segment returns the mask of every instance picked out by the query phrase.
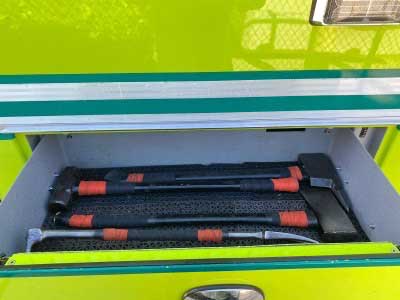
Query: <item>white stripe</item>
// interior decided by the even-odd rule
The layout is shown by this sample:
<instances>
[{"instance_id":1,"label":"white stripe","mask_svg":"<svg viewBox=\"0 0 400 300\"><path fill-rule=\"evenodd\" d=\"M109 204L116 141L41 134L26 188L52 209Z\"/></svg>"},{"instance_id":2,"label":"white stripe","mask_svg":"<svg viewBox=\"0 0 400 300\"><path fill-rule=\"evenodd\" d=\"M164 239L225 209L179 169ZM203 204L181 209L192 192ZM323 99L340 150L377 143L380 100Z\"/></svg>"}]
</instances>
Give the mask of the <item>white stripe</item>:
<instances>
[{"instance_id":1,"label":"white stripe","mask_svg":"<svg viewBox=\"0 0 400 300\"><path fill-rule=\"evenodd\" d=\"M316 126L320 127L333 126L348 126L387 125L399 123L400 117L400 110L334 110L330 111L313 111L277 112L231 113L193 114L136 115L108 115L86 116L24 117L8 117L0 118L0 133L26 133L79 131L124 130L145 130L178 129L251 128L264 127L305 127Z\"/></svg>"},{"instance_id":2,"label":"white stripe","mask_svg":"<svg viewBox=\"0 0 400 300\"><path fill-rule=\"evenodd\" d=\"M0 84L0 101L6 102L23 101L78 100L103 100L126 99L174 99L197 98L228 98L251 97L298 96L331 95L371 95L400 94L400 78L331 78L327 79L297 79L218 81L161 82L123 82L101 83L60 83L38 84Z\"/></svg>"}]
</instances>

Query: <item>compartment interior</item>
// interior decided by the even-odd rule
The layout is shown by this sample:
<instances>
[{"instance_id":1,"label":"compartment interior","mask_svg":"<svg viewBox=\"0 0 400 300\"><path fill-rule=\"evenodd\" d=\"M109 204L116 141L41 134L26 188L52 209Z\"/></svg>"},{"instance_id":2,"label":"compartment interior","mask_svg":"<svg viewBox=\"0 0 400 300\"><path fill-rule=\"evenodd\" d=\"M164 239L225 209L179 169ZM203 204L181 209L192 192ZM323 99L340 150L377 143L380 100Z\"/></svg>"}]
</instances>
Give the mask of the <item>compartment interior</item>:
<instances>
[{"instance_id":1,"label":"compartment interior","mask_svg":"<svg viewBox=\"0 0 400 300\"><path fill-rule=\"evenodd\" d=\"M259 216L272 211L283 211L306 210L308 205L299 193L260 193L240 191L218 191L212 190L198 191L180 191L135 193L130 195L84 196L76 196L70 205L70 211L75 214L123 215L125 213L141 216L171 217L180 216ZM232 246L251 246L256 245L298 243L294 241L274 240L267 241L252 239L225 240L221 243L203 243L196 241L104 241L96 239L49 239L35 245L32 252L103 250L139 249L209 247ZM232 174L271 167L279 167L292 166L297 163L282 162L278 163L213 164L209 165L180 165L124 168L122 169L132 173L169 172L176 172L186 174L191 176ZM212 229L219 228L226 232L256 232L268 230L293 233L326 243L318 228L304 228L269 226L262 224L233 224L212 225L208 224L196 224L151 226L155 230L168 229L174 231L179 231L185 229ZM110 169L105 168L101 169L80 169L82 180L102 180ZM47 229L68 229L68 226L56 226L53 221L54 215L49 213L45 219L42 228ZM358 229L359 237L353 241L368 241L353 214L350 214L351 220ZM335 242L343 242L342 239Z\"/></svg>"},{"instance_id":2,"label":"compartment interior","mask_svg":"<svg viewBox=\"0 0 400 300\"><path fill-rule=\"evenodd\" d=\"M60 135L50 135L43 137L30 160L6 198L0 206L0 251L7 255L24 251L26 233L29 228L40 227L51 228L47 211L48 189L52 184L56 175L66 166L74 166L84 169L84 175L92 179L100 179L106 170L101 168L119 168L135 166L145 166L134 170L160 170L183 168L193 172L201 170L229 170L229 168L244 168L269 165L285 164L296 161L298 154L322 152L328 154L338 170L345 185L354 216L353 220L364 234L360 237L362 241L389 241L399 245L398 217L400 213L400 202L397 194L350 129L343 128L330 130L313 128L300 131L239 130L241 131L215 130L86 134ZM72 209L78 212L88 212L92 210L105 212L110 210L110 202L119 202L112 207L119 213L130 211L174 215L184 212L189 214L194 210L206 215L213 211L223 214L260 212L271 209L304 209L305 203L298 194L265 194L237 192L208 192L162 193L150 193L110 198L81 199L72 203ZM196 247L197 243L157 242L108 242L89 240L57 240L40 243L33 250L42 251L116 249L186 247ZM264 229L274 229L256 225L227 225L226 229L249 231ZM225 245L254 245L260 242L243 240L228 243ZM297 233L318 239L318 232L303 230ZM224 164L243 164L233 166ZM290 229L290 233L299 230Z\"/></svg>"}]
</instances>

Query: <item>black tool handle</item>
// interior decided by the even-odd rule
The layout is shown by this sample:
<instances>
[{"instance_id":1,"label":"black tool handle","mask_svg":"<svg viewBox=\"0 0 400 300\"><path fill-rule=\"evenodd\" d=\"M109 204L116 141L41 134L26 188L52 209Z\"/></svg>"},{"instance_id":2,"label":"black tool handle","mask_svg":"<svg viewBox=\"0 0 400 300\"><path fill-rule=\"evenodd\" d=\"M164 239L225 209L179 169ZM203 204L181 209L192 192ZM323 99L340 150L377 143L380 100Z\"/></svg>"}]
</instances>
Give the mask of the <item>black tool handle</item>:
<instances>
[{"instance_id":1,"label":"black tool handle","mask_svg":"<svg viewBox=\"0 0 400 300\"><path fill-rule=\"evenodd\" d=\"M299 188L299 183L297 179L291 177L291 178L272 179L256 180L242 180L240 183L240 190L244 191L257 192L298 192Z\"/></svg>"},{"instance_id":2,"label":"black tool handle","mask_svg":"<svg viewBox=\"0 0 400 300\"><path fill-rule=\"evenodd\" d=\"M128 182L118 182L96 181L80 181L79 186L73 190L81 196L109 195L118 194L130 194L134 193L137 189L136 185Z\"/></svg>"},{"instance_id":3,"label":"black tool handle","mask_svg":"<svg viewBox=\"0 0 400 300\"><path fill-rule=\"evenodd\" d=\"M297 166L289 166L291 167L270 168L262 170L257 170L252 173L234 174L224 175L220 174L212 175L202 175L194 176L178 174L172 172L154 173L127 173L117 170L113 170L108 173L105 178L108 181L125 181L138 184L171 184L176 183L205 182L250 179L272 179L293 177L301 181L303 177L301 169Z\"/></svg>"},{"instance_id":4,"label":"black tool handle","mask_svg":"<svg viewBox=\"0 0 400 300\"><path fill-rule=\"evenodd\" d=\"M124 194L131 194L140 191L161 191L184 190L201 190L208 189L206 190L227 189L239 189L243 191L258 192L297 192L299 189L299 183L297 179L291 177L291 178L272 179L244 180L240 181L240 184L227 184L201 185L197 184L177 185L162 185L138 186L133 183L127 182L117 182L95 181L81 181L78 187L73 191L78 192L79 196L101 195Z\"/></svg>"},{"instance_id":5,"label":"black tool handle","mask_svg":"<svg viewBox=\"0 0 400 300\"><path fill-rule=\"evenodd\" d=\"M175 173L171 173L167 172L165 173L130 173L127 175L125 180L128 182L139 184L151 184L170 183L175 183L177 178L176 177Z\"/></svg>"},{"instance_id":6,"label":"black tool handle","mask_svg":"<svg viewBox=\"0 0 400 300\"><path fill-rule=\"evenodd\" d=\"M281 212L272 212L259 216L236 216L230 217L220 216L198 217L149 217L132 215L128 214L124 215L64 215L60 214L55 216L55 221L57 225L61 225L79 228L129 228L173 224L189 225L198 224L210 224L233 223L257 223L276 226L293 227L313 227L318 226L318 221L314 214L310 211L285 211Z\"/></svg>"},{"instance_id":7,"label":"black tool handle","mask_svg":"<svg viewBox=\"0 0 400 300\"><path fill-rule=\"evenodd\" d=\"M218 229L202 229L198 230L194 229L170 230L163 229L159 230L139 229L126 229L108 228L104 228L103 231L103 240L111 240L115 241L117 240L150 241L167 241L171 240L176 241L189 241L212 242L222 242L223 238L223 234L222 230Z\"/></svg>"},{"instance_id":8,"label":"black tool handle","mask_svg":"<svg viewBox=\"0 0 400 300\"><path fill-rule=\"evenodd\" d=\"M190 182L193 181L220 181L235 180L258 179L270 179L285 178L292 177L291 173L289 168L272 168L262 172L258 171L253 173L235 174L229 175L216 175L194 176L186 176L178 177L175 179L179 182L186 181Z\"/></svg>"}]
</instances>

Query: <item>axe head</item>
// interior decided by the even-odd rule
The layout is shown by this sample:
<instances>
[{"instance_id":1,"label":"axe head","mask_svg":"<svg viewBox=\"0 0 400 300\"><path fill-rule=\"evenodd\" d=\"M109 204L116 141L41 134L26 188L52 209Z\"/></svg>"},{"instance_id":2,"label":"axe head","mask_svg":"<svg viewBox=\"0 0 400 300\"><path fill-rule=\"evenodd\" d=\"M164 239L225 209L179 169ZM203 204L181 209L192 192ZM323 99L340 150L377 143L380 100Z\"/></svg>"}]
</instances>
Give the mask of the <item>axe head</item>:
<instances>
[{"instance_id":1,"label":"axe head","mask_svg":"<svg viewBox=\"0 0 400 300\"><path fill-rule=\"evenodd\" d=\"M344 209L348 212L350 211L350 206L349 202L348 197L344 189L343 184L335 166L327 155L323 153L309 153L305 154L300 154L298 157L299 162L302 167L304 172L309 179L311 187L327 188L331 190L337 198Z\"/></svg>"},{"instance_id":2,"label":"axe head","mask_svg":"<svg viewBox=\"0 0 400 300\"><path fill-rule=\"evenodd\" d=\"M350 219L337 200L334 194L329 189L319 188L303 188L300 192L308 204L312 209L316 215L323 232L323 236L324 240L334 242L354 241L358 239L359 235L356 229Z\"/></svg>"}]
</instances>

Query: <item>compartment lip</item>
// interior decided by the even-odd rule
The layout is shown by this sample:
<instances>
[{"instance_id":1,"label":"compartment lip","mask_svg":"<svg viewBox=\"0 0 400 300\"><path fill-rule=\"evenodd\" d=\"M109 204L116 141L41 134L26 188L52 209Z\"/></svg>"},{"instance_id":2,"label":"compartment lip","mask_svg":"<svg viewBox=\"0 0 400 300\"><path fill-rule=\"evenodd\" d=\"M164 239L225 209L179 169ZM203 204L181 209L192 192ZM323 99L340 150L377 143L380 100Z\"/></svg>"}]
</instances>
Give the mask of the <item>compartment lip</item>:
<instances>
[{"instance_id":1,"label":"compartment lip","mask_svg":"<svg viewBox=\"0 0 400 300\"><path fill-rule=\"evenodd\" d=\"M307 257L302 256L296 257L263 258L219 259L205 259L166 261L149 261L113 263L101 262L103 263L55 264L38 265L10 266L0 266L0 278L31 277L68 276L103 275L130 274L167 273L198 272L241 271L304 269L339 268L368 267L395 267L400 266L400 253L392 254L373 254Z\"/></svg>"}]
</instances>

